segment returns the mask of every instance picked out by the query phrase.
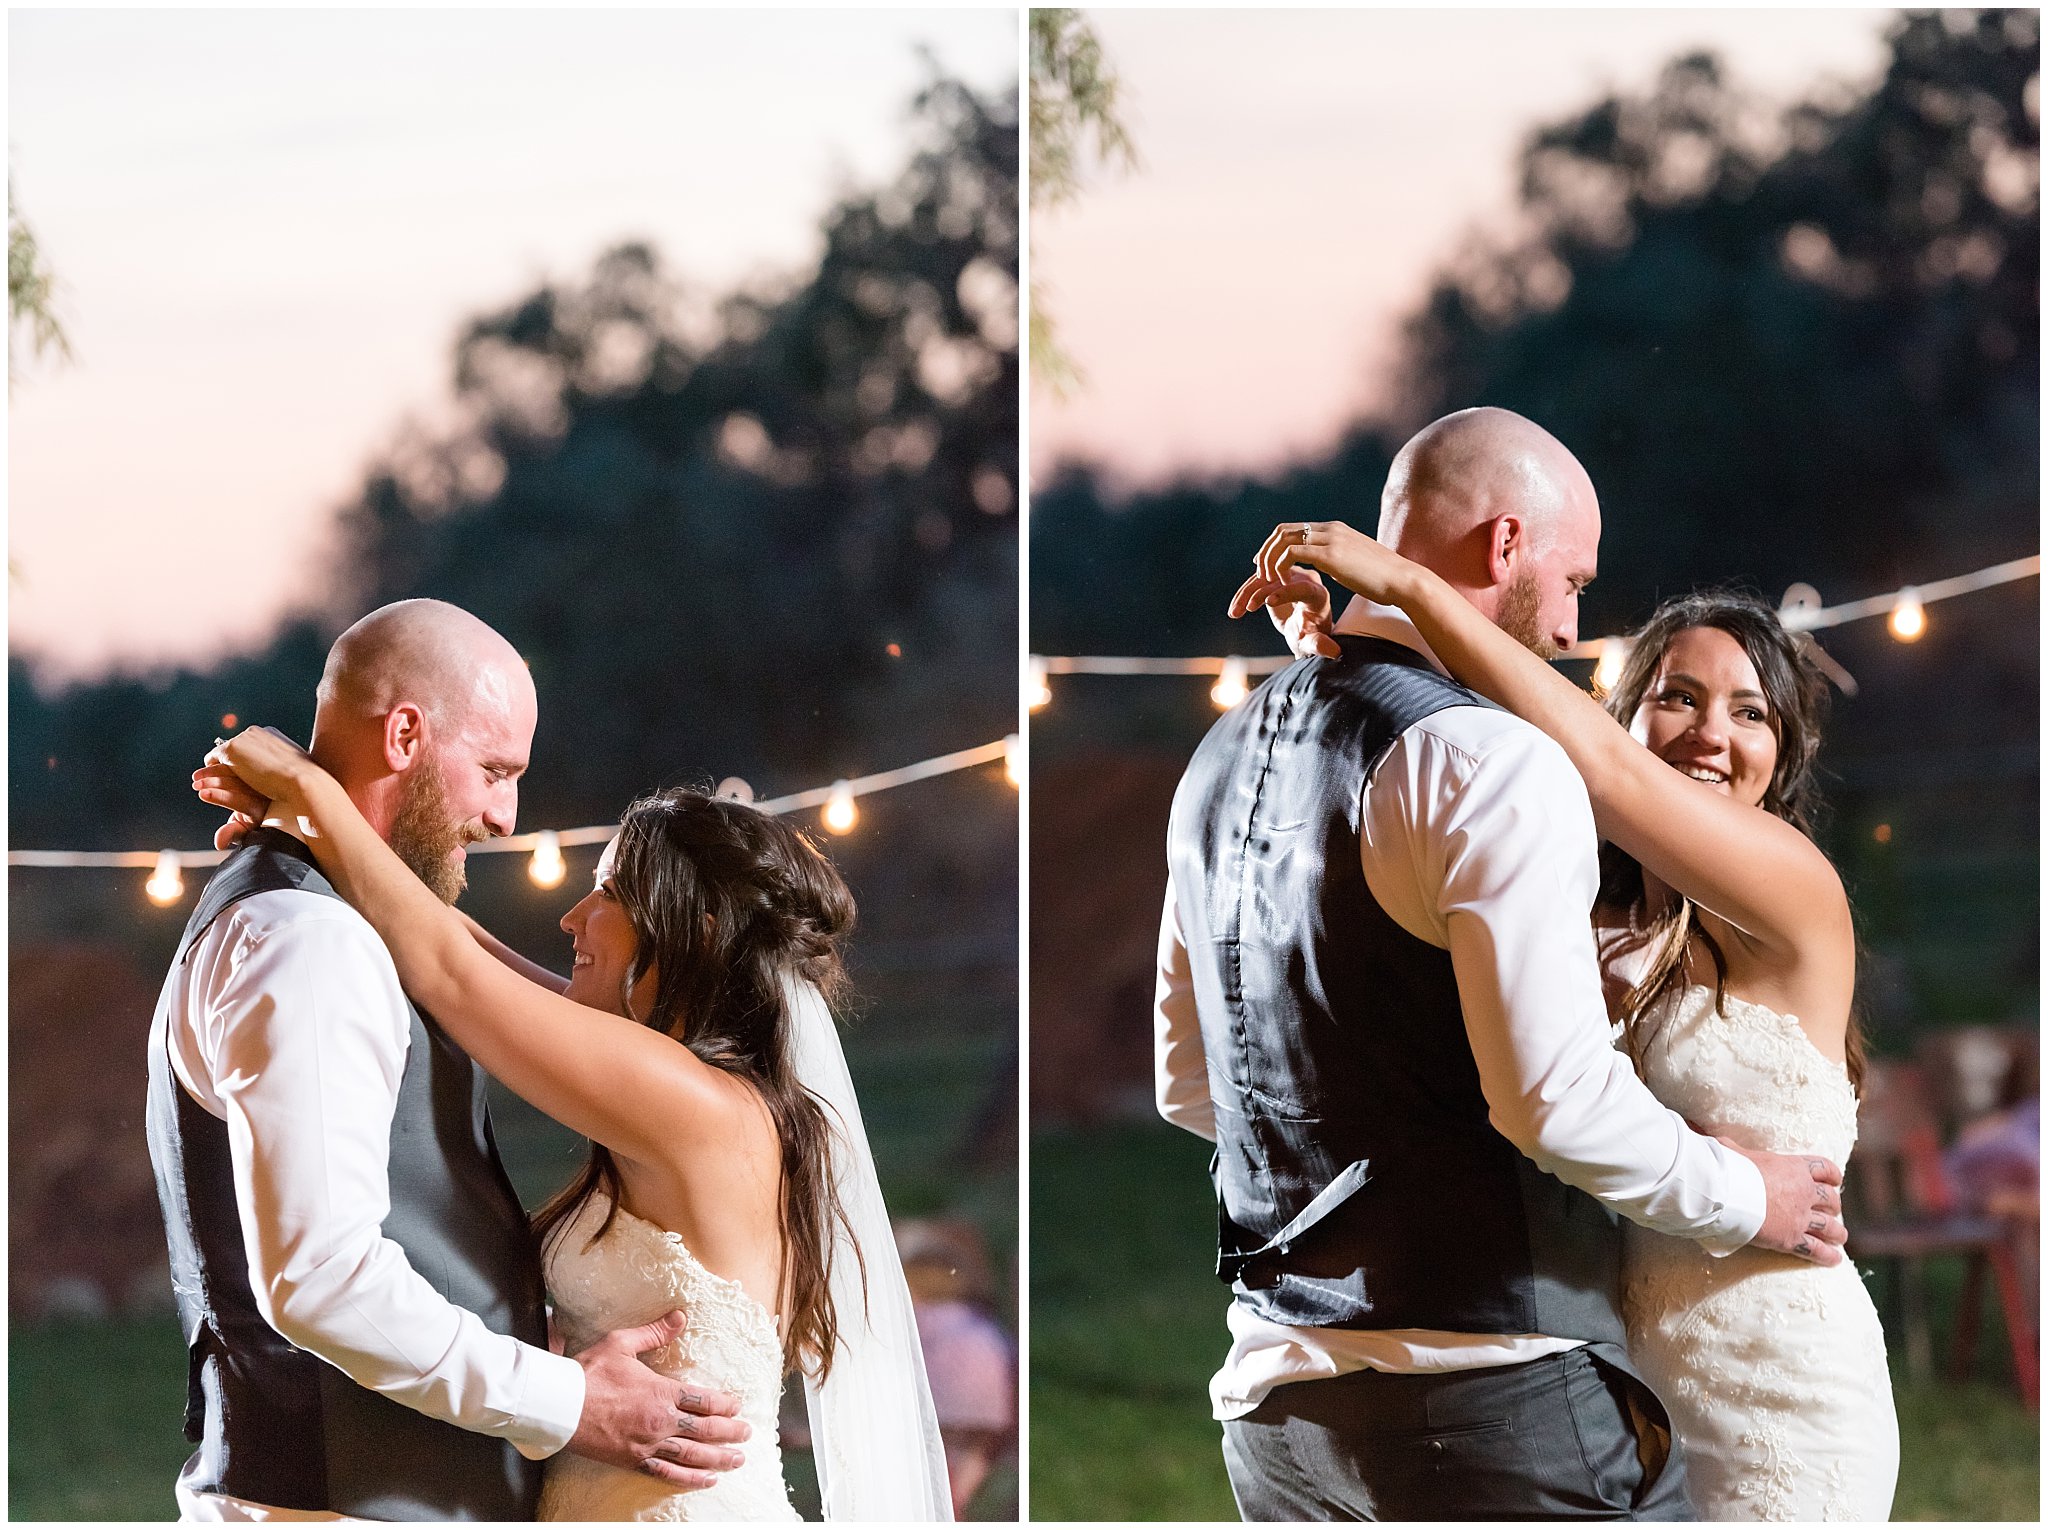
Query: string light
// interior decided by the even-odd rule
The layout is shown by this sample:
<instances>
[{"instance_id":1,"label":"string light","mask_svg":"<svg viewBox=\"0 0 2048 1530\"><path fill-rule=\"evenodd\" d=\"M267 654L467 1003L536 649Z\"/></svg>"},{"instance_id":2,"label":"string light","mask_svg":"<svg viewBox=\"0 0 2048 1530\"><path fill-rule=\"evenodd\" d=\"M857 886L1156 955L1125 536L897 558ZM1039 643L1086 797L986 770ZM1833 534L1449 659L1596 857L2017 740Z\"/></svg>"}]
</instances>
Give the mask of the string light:
<instances>
[{"instance_id":1,"label":"string light","mask_svg":"<svg viewBox=\"0 0 2048 1530\"><path fill-rule=\"evenodd\" d=\"M1926 618L1923 605L1916 590L1909 587L1901 593L1890 614L1888 626L1893 637L1899 641L1909 643L1917 641L1926 631Z\"/></svg>"},{"instance_id":2,"label":"string light","mask_svg":"<svg viewBox=\"0 0 2048 1530\"><path fill-rule=\"evenodd\" d=\"M1020 735L1010 737L861 777L758 802L751 787L738 776L721 780L715 795L748 802L764 814L777 815L813 807L824 807L825 826L835 834L848 833L858 820L855 798L914 782L1001 761L1010 785L1021 787L1024 754ZM6 862L12 868L149 868L144 892L161 907L174 904L183 894L182 868L189 866L217 867L230 852L216 850L110 851L9 850ZM616 836L616 823L497 837L469 846L469 854L529 853L528 877L544 889L559 885L566 873L562 853L568 847L602 845Z\"/></svg>"},{"instance_id":3,"label":"string light","mask_svg":"<svg viewBox=\"0 0 2048 1530\"><path fill-rule=\"evenodd\" d=\"M2040 556L2031 555L1957 576L1831 607L1822 606L1818 592L1808 583L1789 587L1777 614L1787 632L1805 637L1808 656L1846 693L1855 693L1855 680L1811 640L1811 632L1874 616L1889 615L1893 634L1900 641L1913 642L1926 631L1925 607L1934 602L2040 574ZM1242 699L1250 676L1272 674L1297 661L1291 654L1251 658L1032 655L1030 665L1029 703L1035 712L1051 701L1048 676L1071 674L1133 676L1218 675L1210 697L1221 710ZM1627 643L1618 636L1583 640L1559 657L1595 661L1595 690L1611 689L1626 661Z\"/></svg>"},{"instance_id":4,"label":"string light","mask_svg":"<svg viewBox=\"0 0 2048 1530\"><path fill-rule=\"evenodd\" d=\"M562 853L559 833L551 830L539 833L528 868L529 879L541 889L551 889L560 885L566 876L566 866Z\"/></svg>"},{"instance_id":5,"label":"string light","mask_svg":"<svg viewBox=\"0 0 2048 1530\"><path fill-rule=\"evenodd\" d=\"M166 849L159 852L151 875L145 883L145 891L151 902L160 907L168 907L179 901L184 891L179 854L175 850Z\"/></svg>"},{"instance_id":6,"label":"string light","mask_svg":"<svg viewBox=\"0 0 2048 1530\"><path fill-rule=\"evenodd\" d=\"M1030 662L1027 698L1030 711L1040 710L1052 700L1046 659L1034 656Z\"/></svg>"},{"instance_id":7,"label":"string light","mask_svg":"<svg viewBox=\"0 0 2048 1530\"><path fill-rule=\"evenodd\" d=\"M1245 699L1249 690L1247 667L1243 657L1231 656L1226 659L1218 679L1210 690L1210 700L1220 710L1227 710Z\"/></svg>"},{"instance_id":8,"label":"string light","mask_svg":"<svg viewBox=\"0 0 2048 1530\"><path fill-rule=\"evenodd\" d=\"M1618 683L1631 646L1627 640L1619 637L1609 637L1601 641L1600 651L1593 677L1593 687L1596 695L1605 695Z\"/></svg>"}]
</instances>

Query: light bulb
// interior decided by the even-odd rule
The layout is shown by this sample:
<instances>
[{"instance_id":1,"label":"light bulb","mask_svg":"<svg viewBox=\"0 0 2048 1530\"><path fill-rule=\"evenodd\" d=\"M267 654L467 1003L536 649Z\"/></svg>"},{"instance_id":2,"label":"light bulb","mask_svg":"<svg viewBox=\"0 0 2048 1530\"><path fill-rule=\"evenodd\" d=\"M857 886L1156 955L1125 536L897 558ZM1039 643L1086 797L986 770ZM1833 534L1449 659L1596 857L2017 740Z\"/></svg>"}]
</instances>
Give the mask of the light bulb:
<instances>
[{"instance_id":1,"label":"light bulb","mask_svg":"<svg viewBox=\"0 0 2048 1530\"><path fill-rule=\"evenodd\" d=\"M852 831L858 820L858 811L848 781L842 780L833 784L823 811L822 820L825 827L834 834L842 835Z\"/></svg>"},{"instance_id":2,"label":"light bulb","mask_svg":"<svg viewBox=\"0 0 2048 1530\"><path fill-rule=\"evenodd\" d=\"M1902 592L1889 617L1889 630L1898 641L1911 643L1918 640L1926 631L1926 619L1924 609L1915 589L1909 588Z\"/></svg>"},{"instance_id":3,"label":"light bulb","mask_svg":"<svg viewBox=\"0 0 2048 1530\"><path fill-rule=\"evenodd\" d=\"M528 868L528 876L537 887L551 889L560 885L567 873L557 831L540 831Z\"/></svg>"},{"instance_id":4,"label":"light bulb","mask_svg":"<svg viewBox=\"0 0 2048 1530\"><path fill-rule=\"evenodd\" d=\"M1004 739L1004 768L1006 780L1014 789L1022 786L1024 764L1023 749L1020 735L1012 734Z\"/></svg>"},{"instance_id":5,"label":"light bulb","mask_svg":"<svg viewBox=\"0 0 2048 1530\"><path fill-rule=\"evenodd\" d=\"M170 906L181 898L184 890L178 853L167 849L160 851L153 870L145 885L146 894L153 903L161 907Z\"/></svg>"},{"instance_id":6,"label":"light bulb","mask_svg":"<svg viewBox=\"0 0 2048 1530\"><path fill-rule=\"evenodd\" d=\"M1210 698L1218 710L1227 710L1245 698L1249 689L1246 661L1240 657L1232 656L1225 659L1220 675L1210 691Z\"/></svg>"},{"instance_id":7,"label":"light bulb","mask_svg":"<svg viewBox=\"0 0 2048 1530\"><path fill-rule=\"evenodd\" d=\"M1629 645L1626 639L1610 637L1603 640L1593 677L1593 686L1596 694L1605 696L1619 680L1628 655Z\"/></svg>"},{"instance_id":8,"label":"light bulb","mask_svg":"<svg viewBox=\"0 0 2048 1530\"><path fill-rule=\"evenodd\" d=\"M1049 685L1048 667L1044 658L1035 656L1030 660L1028 695L1029 710L1037 711L1050 703L1052 696Z\"/></svg>"}]
</instances>

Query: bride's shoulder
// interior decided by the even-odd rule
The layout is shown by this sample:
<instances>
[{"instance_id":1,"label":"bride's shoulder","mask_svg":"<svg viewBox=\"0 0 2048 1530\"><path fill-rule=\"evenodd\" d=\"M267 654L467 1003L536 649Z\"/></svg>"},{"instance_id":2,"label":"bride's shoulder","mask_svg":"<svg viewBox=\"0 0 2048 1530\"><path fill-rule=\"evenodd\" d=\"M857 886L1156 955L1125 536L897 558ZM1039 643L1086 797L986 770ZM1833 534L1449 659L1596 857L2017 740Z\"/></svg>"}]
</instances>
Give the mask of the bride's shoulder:
<instances>
[{"instance_id":1,"label":"bride's shoulder","mask_svg":"<svg viewBox=\"0 0 2048 1530\"><path fill-rule=\"evenodd\" d=\"M678 1144L694 1154L708 1150L720 1155L738 1153L746 1157L780 1142L774 1114L762 1085L738 1072L704 1060L678 1040L655 1055L658 1059L650 1080L668 1102L662 1114L671 1124Z\"/></svg>"}]
</instances>

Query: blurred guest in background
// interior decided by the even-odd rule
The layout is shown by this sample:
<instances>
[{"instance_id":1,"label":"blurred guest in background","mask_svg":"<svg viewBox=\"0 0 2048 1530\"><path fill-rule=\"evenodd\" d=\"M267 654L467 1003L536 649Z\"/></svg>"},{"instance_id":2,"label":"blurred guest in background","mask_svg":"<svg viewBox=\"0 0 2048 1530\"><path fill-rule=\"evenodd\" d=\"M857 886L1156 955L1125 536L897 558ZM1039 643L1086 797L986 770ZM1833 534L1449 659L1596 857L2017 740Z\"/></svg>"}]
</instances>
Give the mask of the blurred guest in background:
<instances>
[{"instance_id":1,"label":"blurred guest in background","mask_svg":"<svg viewBox=\"0 0 2048 1530\"><path fill-rule=\"evenodd\" d=\"M2035 1096L1968 1125L1944 1155L1944 1165L1952 1182L1972 1208L1983 1209L2001 1192L2023 1192L2038 1196L2040 1149L2040 1100Z\"/></svg>"},{"instance_id":2,"label":"blurred guest in background","mask_svg":"<svg viewBox=\"0 0 2048 1530\"><path fill-rule=\"evenodd\" d=\"M993 1316L994 1282L983 1238L975 1225L960 1219L910 1219L897 1224L897 1241L911 1295L946 1454L956 1519L963 1515L1015 1432L1017 1420L1017 1374L1014 1342Z\"/></svg>"}]
</instances>

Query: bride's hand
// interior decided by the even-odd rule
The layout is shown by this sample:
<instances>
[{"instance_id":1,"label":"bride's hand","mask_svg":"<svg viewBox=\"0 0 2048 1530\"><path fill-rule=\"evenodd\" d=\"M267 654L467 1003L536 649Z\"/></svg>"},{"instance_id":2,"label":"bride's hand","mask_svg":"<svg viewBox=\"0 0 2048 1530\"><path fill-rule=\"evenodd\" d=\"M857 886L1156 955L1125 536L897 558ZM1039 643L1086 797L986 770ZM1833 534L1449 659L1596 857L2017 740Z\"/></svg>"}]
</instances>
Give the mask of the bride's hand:
<instances>
[{"instance_id":1,"label":"bride's hand","mask_svg":"<svg viewBox=\"0 0 2048 1530\"><path fill-rule=\"evenodd\" d=\"M1234 617L1247 615L1261 604L1297 659L1315 656L1335 659L1342 654L1333 634L1333 604L1327 587L1316 573L1297 569L1277 584L1261 584L1257 599L1246 602L1241 611L1235 599L1230 613Z\"/></svg>"},{"instance_id":2,"label":"bride's hand","mask_svg":"<svg viewBox=\"0 0 2048 1530\"><path fill-rule=\"evenodd\" d=\"M1304 580L1312 578L1308 570L1325 572L1351 591L1376 602L1399 605L1412 594L1416 565L1341 521L1283 523L1270 534L1255 558L1256 571L1233 596L1229 614L1239 617L1258 605L1299 601Z\"/></svg>"},{"instance_id":3,"label":"bride's hand","mask_svg":"<svg viewBox=\"0 0 2048 1530\"><path fill-rule=\"evenodd\" d=\"M268 814L268 800L252 790L226 765L205 765L192 773L191 787L201 800L228 811L229 817L214 831L213 844L218 851L230 850Z\"/></svg>"},{"instance_id":4,"label":"bride's hand","mask_svg":"<svg viewBox=\"0 0 2048 1530\"><path fill-rule=\"evenodd\" d=\"M206 763L191 773L190 785L201 801L228 810L229 816L213 834L214 848L223 851L230 850L252 829L268 816L269 799L251 787L226 763Z\"/></svg>"},{"instance_id":5,"label":"bride's hand","mask_svg":"<svg viewBox=\"0 0 2048 1530\"><path fill-rule=\"evenodd\" d=\"M302 749L275 729L253 727L215 746L191 777L192 788L202 801L227 809L231 818L214 833L215 848L230 849L250 828L270 817L297 818L307 771L318 769Z\"/></svg>"},{"instance_id":6,"label":"bride's hand","mask_svg":"<svg viewBox=\"0 0 2048 1530\"><path fill-rule=\"evenodd\" d=\"M1268 577L1263 560L1266 547L1255 561L1262 566L1235 592L1227 613L1237 620L1262 606L1297 658L1316 656L1335 659L1342 653L1333 635L1333 602L1321 576L1306 568L1281 569ZM1268 538L1267 547L1271 547L1287 528L1280 528Z\"/></svg>"}]
</instances>

